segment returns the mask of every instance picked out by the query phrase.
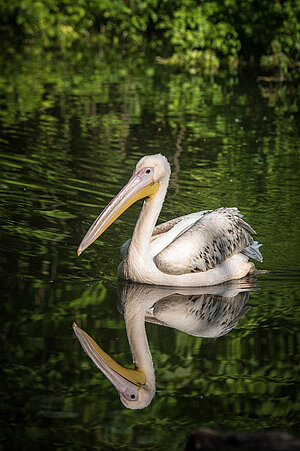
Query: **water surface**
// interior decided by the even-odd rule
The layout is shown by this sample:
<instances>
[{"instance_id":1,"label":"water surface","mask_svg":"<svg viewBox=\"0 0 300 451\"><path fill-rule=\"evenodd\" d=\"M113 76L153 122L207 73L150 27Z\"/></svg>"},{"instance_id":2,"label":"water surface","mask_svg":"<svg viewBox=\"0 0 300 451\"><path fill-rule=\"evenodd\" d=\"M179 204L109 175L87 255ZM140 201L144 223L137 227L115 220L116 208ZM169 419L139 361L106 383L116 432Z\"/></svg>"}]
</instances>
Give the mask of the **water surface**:
<instances>
[{"instance_id":1,"label":"water surface","mask_svg":"<svg viewBox=\"0 0 300 451\"><path fill-rule=\"evenodd\" d=\"M170 449L183 449L186 438L197 426L206 426L225 431L269 429L296 431L299 427L299 299L300 295L299 224L299 119L296 87L258 83L253 74L207 78L199 74L191 75L137 58L133 61L123 61L117 56L110 58L96 51L63 55L6 55L0 82L2 108L0 114L1 199L2 353L5 384L1 390L2 438L13 449L60 449L94 447L105 449ZM132 360L122 314L117 307L116 274L121 244L131 235L141 204L134 205L111 226L99 240L78 258L75 253L79 242L94 219L129 178L139 157L161 151L173 166L169 191L160 218L161 222L200 209L237 206L257 232L257 238L263 245L264 263L257 263L256 290L251 292L247 304L251 308L230 333L218 338L200 338L154 324L147 324L146 329L156 375L156 393L149 407L141 411L128 411L121 403L114 389L83 352L71 328L73 319L122 365L129 366Z\"/></svg>"}]
</instances>

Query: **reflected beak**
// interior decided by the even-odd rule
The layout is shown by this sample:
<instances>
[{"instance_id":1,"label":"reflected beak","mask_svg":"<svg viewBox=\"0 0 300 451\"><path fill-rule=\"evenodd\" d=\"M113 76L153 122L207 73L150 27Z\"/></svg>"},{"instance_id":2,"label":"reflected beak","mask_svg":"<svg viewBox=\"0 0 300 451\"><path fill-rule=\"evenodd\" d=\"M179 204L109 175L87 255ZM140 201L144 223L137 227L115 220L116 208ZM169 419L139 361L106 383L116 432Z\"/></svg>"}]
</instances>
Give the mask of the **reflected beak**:
<instances>
[{"instance_id":1,"label":"reflected beak","mask_svg":"<svg viewBox=\"0 0 300 451\"><path fill-rule=\"evenodd\" d=\"M146 174L147 168L143 168L135 173L133 175L124 187L102 212L95 221L90 228L83 239L77 251L78 256L103 233L119 216L135 202L146 197L146 201L147 201L154 197L159 187L159 183L152 180L152 175Z\"/></svg>"},{"instance_id":2,"label":"reflected beak","mask_svg":"<svg viewBox=\"0 0 300 451\"><path fill-rule=\"evenodd\" d=\"M100 370L114 386L120 395L122 395L127 401L137 401L139 397L139 388L141 385L145 385L146 381L145 374L139 369L134 370L125 368L120 365L100 348L94 340L74 323L72 326L77 337L83 349Z\"/></svg>"}]
</instances>

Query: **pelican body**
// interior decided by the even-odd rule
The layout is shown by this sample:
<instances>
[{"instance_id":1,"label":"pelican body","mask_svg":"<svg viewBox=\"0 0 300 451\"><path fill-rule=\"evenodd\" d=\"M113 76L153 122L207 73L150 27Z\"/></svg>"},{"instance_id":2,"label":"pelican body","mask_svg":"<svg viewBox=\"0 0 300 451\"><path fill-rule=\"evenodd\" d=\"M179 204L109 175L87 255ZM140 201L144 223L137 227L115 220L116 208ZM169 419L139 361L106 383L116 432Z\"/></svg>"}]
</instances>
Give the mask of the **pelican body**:
<instances>
[{"instance_id":1,"label":"pelican body","mask_svg":"<svg viewBox=\"0 0 300 451\"><path fill-rule=\"evenodd\" d=\"M223 208L201 211L177 218L157 226L156 223L164 201L168 186L170 175L170 165L163 155L144 156L137 164L132 176L126 185L97 218L83 239L78 249L78 256L91 244L129 207L139 199L144 199L144 203L132 236L121 248L122 261L118 270L119 276L126 280L154 285L183 287L216 285L230 280L242 278L254 270L254 264L247 260L251 257L262 262L262 256L259 250L260 244L253 239L249 232L256 233L246 222L242 220L242 216L236 208Z\"/></svg>"}]
</instances>

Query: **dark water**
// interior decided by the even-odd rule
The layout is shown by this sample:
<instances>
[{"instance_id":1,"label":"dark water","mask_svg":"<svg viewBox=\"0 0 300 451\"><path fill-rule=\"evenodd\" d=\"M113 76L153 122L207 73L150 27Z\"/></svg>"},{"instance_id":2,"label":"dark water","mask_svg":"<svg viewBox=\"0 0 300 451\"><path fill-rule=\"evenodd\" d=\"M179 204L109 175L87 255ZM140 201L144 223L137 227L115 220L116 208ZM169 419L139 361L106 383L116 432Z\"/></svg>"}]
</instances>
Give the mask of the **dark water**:
<instances>
[{"instance_id":1,"label":"dark water","mask_svg":"<svg viewBox=\"0 0 300 451\"><path fill-rule=\"evenodd\" d=\"M208 77L187 74L137 58L132 61L106 56L98 52L60 55L27 53L2 56L1 91L1 179L1 320L2 367L5 382L1 389L1 439L12 449L171 449L184 449L186 438L197 426L206 426L225 431L269 429L295 431L299 430L299 304L300 292L299 225L300 221L299 120L296 87L257 82L254 75ZM147 323L146 329L156 375L156 393L150 406L140 411L127 410L121 403L115 390L83 352L71 328L73 319L122 365L130 366L132 359L127 340L124 320L118 304L116 271L119 260L119 247L131 235L140 207L135 205L112 225L99 240L78 258L76 254L77 246L92 221L129 178L136 163L141 156L159 152L167 156L172 166L171 185L159 220L165 220L194 211L222 206L237 206L257 232L257 238L263 245L264 262L258 265L247 304L251 308L230 333L218 338L195 337L174 329Z\"/></svg>"}]
</instances>

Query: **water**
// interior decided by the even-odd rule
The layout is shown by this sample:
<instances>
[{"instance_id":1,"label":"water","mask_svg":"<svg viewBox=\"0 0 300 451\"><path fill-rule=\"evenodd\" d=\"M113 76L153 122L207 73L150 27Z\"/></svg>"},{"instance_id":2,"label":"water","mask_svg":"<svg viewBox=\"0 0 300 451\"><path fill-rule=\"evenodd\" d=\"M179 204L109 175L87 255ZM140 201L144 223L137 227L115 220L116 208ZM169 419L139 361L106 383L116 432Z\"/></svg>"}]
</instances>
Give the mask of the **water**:
<instances>
[{"instance_id":1,"label":"water","mask_svg":"<svg viewBox=\"0 0 300 451\"><path fill-rule=\"evenodd\" d=\"M188 74L138 58L124 61L119 56L85 52L62 55L26 53L2 56L0 131L1 155L1 220L2 354L5 383L1 390L1 439L13 449L88 449L170 449L183 449L188 435L199 425L225 431L269 429L295 431L299 429L299 301L300 294L299 227L299 141L297 92L294 86L257 83L254 75L206 77ZM252 307L228 334L217 338L195 337L168 327L147 323L146 330L156 376L156 393L150 405L141 411L129 411L121 403L115 390L82 350L71 327L74 320L97 341L100 346L123 366L130 367L132 358L126 335L125 324L118 302L116 271L119 261L119 247L131 235L141 204L134 205L111 226L102 237L78 258L75 252L89 225L129 178L139 157L157 152L165 154L173 167L170 188L160 217L161 221L202 209L237 205L257 233L257 238L263 245L264 262L256 265L259 272L254 278L246 306Z\"/></svg>"}]
</instances>

